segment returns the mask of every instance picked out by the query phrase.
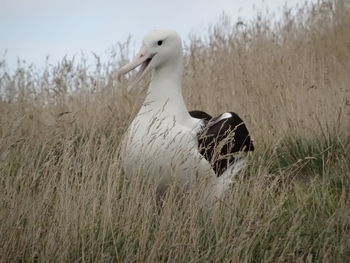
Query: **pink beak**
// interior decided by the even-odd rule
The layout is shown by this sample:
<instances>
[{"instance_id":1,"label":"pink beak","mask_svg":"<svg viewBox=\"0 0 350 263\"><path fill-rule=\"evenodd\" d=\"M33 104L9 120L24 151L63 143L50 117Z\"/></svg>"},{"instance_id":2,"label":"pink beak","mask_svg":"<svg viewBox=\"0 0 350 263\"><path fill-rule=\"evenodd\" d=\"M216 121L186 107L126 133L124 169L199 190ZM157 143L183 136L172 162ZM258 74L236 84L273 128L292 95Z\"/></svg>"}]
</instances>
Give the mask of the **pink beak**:
<instances>
[{"instance_id":1,"label":"pink beak","mask_svg":"<svg viewBox=\"0 0 350 263\"><path fill-rule=\"evenodd\" d=\"M154 55L150 54L149 53L145 47L143 46L139 52L133 60L129 63L120 68L117 72L117 77L118 81L121 81L121 76L129 72L134 69L140 65L142 65L140 69L137 73L135 79L131 82L134 82L131 84L135 84L137 83L148 73L150 69L149 65Z\"/></svg>"}]
</instances>

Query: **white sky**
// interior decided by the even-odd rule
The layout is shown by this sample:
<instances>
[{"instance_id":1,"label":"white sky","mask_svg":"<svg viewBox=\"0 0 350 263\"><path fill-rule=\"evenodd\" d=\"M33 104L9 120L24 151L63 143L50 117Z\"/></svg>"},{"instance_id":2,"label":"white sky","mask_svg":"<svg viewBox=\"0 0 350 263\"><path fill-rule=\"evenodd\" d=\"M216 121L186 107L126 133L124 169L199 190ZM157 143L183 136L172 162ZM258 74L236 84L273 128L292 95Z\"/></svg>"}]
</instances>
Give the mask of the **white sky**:
<instances>
[{"instance_id":1,"label":"white sky","mask_svg":"<svg viewBox=\"0 0 350 263\"><path fill-rule=\"evenodd\" d=\"M94 52L99 55L105 56L107 50L117 43L125 41L129 35L132 35L135 42L135 46L139 46L143 35L155 28L171 28L179 32L185 40L190 32L204 34L208 25L216 22L223 11L232 17L234 22L237 18L249 19L255 15L254 6L261 10L268 8L270 12L280 16L284 0L156 0L150 1L122 0L0 0L0 60L7 49L6 60L10 67L14 69L18 57L38 66L44 65L45 57L50 54L50 61L55 62L65 55L72 56L84 52L87 56ZM306 0L288 0L288 6L302 5Z\"/></svg>"}]
</instances>

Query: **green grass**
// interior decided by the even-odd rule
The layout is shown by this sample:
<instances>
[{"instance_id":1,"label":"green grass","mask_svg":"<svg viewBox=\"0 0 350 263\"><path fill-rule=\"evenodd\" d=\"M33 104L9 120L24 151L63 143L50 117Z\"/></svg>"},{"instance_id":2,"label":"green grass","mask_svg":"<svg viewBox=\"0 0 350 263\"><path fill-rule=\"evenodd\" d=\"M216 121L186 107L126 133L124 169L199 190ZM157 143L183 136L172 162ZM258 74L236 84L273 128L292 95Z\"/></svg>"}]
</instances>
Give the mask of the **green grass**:
<instances>
[{"instance_id":1,"label":"green grass","mask_svg":"<svg viewBox=\"0 0 350 263\"><path fill-rule=\"evenodd\" d=\"M298 136L284 137L274 150L275 159L273 164L272 171L276 172L277 170L284 171L290 170L296 173L305 174L321 175L327 173L331 173L331 171L336 165L337 162L345 161L349 161L349 138L345 139L332 135L328 135L326 138L322 137L321 139L317 138L305 138Z\"/></svg>"}]
</instances>

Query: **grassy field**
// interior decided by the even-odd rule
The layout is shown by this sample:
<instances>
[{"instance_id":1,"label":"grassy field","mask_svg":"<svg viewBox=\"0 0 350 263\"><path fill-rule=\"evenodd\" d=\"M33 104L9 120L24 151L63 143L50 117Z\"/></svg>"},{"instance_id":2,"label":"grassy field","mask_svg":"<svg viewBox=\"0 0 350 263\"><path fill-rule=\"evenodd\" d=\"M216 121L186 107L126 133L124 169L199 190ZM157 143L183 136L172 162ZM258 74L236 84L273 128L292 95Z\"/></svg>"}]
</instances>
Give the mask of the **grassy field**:
<instances>
[{"instance_id":1,"label":"grassy field","mask_svg":"<svg viewBox=\"0 0 350 263\"><path fill-rule=\"evenodd\" d=\"M280 23L273 23L268 15L262 14L247 22L231 21L229 17L223 17L217 24L210 27L207 38L194 35L186 45L186 67L183 88L188 108L206 110L214 115L228 110L236 112L245 120L255 142L256 151L251 154L248 167L240 175L215 210L202 210L196 190L176 196L177 192L170 188L163 208L157 207L154 187L145 185L139 178L129 179L121 170L118 158L118 147L121 137L141 103L144 92L135 89L129 92L125 89L128 82L116 83L115 70L129 58L128 43L120 45L108 63L101 63L97 56L94 70L88 69L84 61L76 61L65 58L59 64L47 66L43 71L20 64L14 73L9 73L4 59L0 64L0 262L349 262L350 255L350 2L346 0L333 0L305 6L298 10L286 10Z\"/></svg>"}]
</instances>

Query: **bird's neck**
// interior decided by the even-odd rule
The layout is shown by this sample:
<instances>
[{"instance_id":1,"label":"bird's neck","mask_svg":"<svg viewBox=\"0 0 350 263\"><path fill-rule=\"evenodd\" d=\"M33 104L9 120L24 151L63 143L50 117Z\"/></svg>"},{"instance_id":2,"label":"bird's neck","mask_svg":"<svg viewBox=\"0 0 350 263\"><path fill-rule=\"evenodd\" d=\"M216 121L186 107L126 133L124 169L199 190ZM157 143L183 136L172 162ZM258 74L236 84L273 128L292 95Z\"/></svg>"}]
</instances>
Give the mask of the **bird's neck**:
<instances>
[{"instance_id":1,"label":"bird's neck","mask_svg":"<svg viewBox=\"0 0 350 263\"><path fill-rule=\"evenodd\" d=\"M148 93L145 99L144 106L146 108L150 108L156 112L163 111L164 115L175 117L175 119L181 123L185 123L191 119L184 101L182 93L182 64L178 66L166 66L159 68L153 70L151 82L149 86Z\"/></svg>"}]
</instances>

